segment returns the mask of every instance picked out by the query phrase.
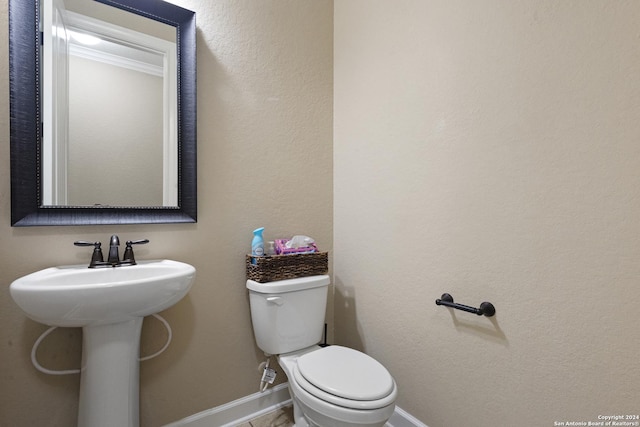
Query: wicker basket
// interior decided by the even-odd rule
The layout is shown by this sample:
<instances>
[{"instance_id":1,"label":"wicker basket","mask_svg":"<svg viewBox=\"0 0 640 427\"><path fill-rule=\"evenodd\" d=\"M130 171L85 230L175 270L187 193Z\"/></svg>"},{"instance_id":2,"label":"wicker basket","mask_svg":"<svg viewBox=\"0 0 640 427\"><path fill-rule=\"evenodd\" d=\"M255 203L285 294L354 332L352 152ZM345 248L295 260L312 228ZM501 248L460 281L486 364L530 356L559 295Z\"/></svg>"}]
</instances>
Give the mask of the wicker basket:
<instances>
[{"instance_id":1,"label":"wicker basket","mask_svg":"<svg viewBox=\"0 0 640 427\"><path fill-rule=\"evenodd\" d=\"M314 252L316 253L296 254L256 257L249 255L246 256L246 263L247 279L253 280L262 283L280 280L317 275L328 274L328 252Z\"/></svg>"}]
</instances>

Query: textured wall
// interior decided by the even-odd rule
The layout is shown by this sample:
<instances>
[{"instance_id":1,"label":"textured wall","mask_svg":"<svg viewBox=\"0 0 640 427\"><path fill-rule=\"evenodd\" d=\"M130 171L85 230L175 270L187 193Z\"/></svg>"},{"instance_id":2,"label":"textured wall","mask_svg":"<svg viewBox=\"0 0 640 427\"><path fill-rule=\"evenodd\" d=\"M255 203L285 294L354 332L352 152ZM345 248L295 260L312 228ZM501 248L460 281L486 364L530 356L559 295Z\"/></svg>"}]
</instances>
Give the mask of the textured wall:
<instances>
[{"instance_id":1,"label":"textured wall","mask_svg":"<svg viewBox=\"0 0 640 427\"><path fill-rule=\"evenodd\" d=\"M199 220L197 224L129 226L10 228L8 49L7 0L0 0L0 70L5 77L0 84L0 246L0 426L68 426L76 424L78 377L51 377L38 373L28 360L32 343L47 328L26 318L9 297L9 284L18 277L47 266L89 262L90 252L73 246L74 239L105 240L114 232L124 239L149 237L151 243L136 250L138 259L170 258L194 264L199 274L190 294L174 307L163 313L173 326L174 341L165 354L141 365L141 426L159 426L258 391L257 365L264 358L254 343L244 279L244 255L249 249L252 229L264 225L268 237L305 233L316 238L321 249L332 248L332 2L322 0L282 1L171 1L197 12L198 40L198 182ZM71 368L79 365L80 333L76 328L56 331L40 348L40 362L51 368ZM143 327L143 352L149 354L163 345L165 336L159 323L150 321Z\"/></svg>"},{"instance_id":2,"label":"textured wall","mask_svg":"<svg viewBox=\"0 0 640 427\"><path fill-rule=\"evenodd\" d=\"M640 335L637 319L637 303L640 299L640 86L639 1L478 1L424 0L386 1L335 1L334 64L334 228L335 320L337 341L364 349L390 368L400 386L399 405L432 427L553 426L555 421L597 421L598 414L638 414L640 389ZM497 306L497 315L491 319L435 306L434 301L447 291L460 302L475 305L487 299Z\"/></svg>"}]
</instances>

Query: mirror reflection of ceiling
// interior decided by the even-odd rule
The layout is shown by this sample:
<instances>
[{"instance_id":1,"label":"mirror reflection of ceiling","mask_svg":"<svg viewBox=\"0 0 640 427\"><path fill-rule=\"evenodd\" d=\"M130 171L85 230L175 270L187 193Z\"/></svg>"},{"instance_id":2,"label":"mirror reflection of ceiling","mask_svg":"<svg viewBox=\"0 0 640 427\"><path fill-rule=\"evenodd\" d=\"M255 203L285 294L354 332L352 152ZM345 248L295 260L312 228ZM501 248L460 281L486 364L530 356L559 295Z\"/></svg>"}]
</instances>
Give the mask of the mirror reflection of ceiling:
<instances>
[{"instance_id":1,"label":"mirror reflection of ceiling","mask_svg":"<svg viewBox=\"0 0 640 427\"><path fill-rule=\"evenodd\" d=\"M138 46L132 46L128 44L84 32L84 31L72 28L68 30L70 38L69 49L70 55L98 61L113 63L124 59L128 59L132 67L139 63L138 68L145 68L142 71L162 77L163 76L164 56L159 52L142 49ZM108 60L103 58L112 58Z\"/></svg>"},{"instance_id":2,"label":"mirror reflection of ceiling","mask_svg":"<svg viewBox=\"0 0 640 427\"><path fill-rule=\"evenodd\" d=\"M172 42L176 43L176 31L175 27L156 21L147 18L142 16L127 12L117 8L93 1L83 0L65 0L64 3L67 10L90 17L140 32Z\"/></svg>"}]
</instances>

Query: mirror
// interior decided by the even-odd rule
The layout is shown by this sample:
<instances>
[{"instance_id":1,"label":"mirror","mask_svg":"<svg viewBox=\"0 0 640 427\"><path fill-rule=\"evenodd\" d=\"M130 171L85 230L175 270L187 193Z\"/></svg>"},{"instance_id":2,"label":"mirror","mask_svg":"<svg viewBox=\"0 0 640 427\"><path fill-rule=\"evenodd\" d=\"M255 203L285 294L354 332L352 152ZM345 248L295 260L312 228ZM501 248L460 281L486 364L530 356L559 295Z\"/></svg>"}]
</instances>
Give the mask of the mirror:
<instances>
[{"instance_id":1,"label":"mirror","mask_svg":"<svg viewBox=\"0 0 640 427\"><path fill-rule=\"evenodd\" d=\"M196 176L195 13L160 0L37 0L35 4L18 0L10 0L10 66L12 226L196 222Z\"/></svg>"}]
</instances>

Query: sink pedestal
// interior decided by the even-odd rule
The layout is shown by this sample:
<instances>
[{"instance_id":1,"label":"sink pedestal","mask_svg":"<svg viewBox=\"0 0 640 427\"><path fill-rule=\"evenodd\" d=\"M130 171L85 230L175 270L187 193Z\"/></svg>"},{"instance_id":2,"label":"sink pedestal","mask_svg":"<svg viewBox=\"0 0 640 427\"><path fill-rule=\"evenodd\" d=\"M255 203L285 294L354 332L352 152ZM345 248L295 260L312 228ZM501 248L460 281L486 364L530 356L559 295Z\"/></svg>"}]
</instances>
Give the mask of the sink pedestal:
<instances>
[{"instance_id":1,"label":"sink pedestal","mask_svg":"<svg viewBox=\"0 0 640 427\"><path fill-rule=\"evenodd\" d=\"M139 427L139 360L140 338L143 318L139 317L128 321L110 324L83 327L83 345L78 422L78 427Z\"/></svg>"}]
</instances>

